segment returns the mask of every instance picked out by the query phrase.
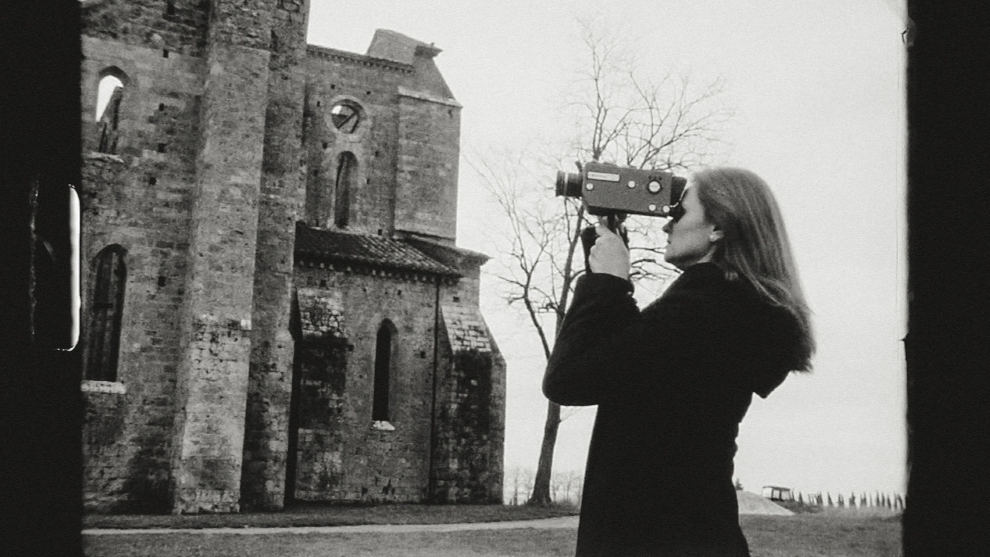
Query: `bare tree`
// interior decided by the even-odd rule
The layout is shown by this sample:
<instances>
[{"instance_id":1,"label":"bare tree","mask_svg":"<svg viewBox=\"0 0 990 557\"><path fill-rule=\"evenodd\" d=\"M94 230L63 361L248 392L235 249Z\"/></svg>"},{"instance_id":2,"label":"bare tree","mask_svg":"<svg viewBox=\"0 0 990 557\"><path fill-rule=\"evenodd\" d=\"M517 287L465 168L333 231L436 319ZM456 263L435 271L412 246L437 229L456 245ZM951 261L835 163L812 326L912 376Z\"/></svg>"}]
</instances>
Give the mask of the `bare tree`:
<instances>
[{"instance_id":1,"label":"bare tree","mask_svg":"<svg viewBox=\"0 0 990 557\"><path fill-rule=\"evenodd\" d=\"M506 477L508 486L511 490L511 494L509 498L510 504L514 506L519 504L520 496L520 491L522 487L523 479L523 472L519 465L513 465L507 472Z\"/></svg>"},{"instance_id":2,"label":"bare tree","mask_svg":"<svg viewBox=\"0 0 990 557\"><path fill-rule=\"evenodd\" d=\"M505 150L467 159L503 211L507 228L497 264L501 264L500 277L508 305L522 307L542 346L545 357L550 358L553 337L563 321L574 283L585 268L575 257L579 250L581 229L591 224L581 203L571 198L554 198L552 177L564 160L613 162L621 165L670 171L687 170L704 162L709 144L717 141L717 134L730 113L711 104L724 87L720 79L696 92L687 77L669 73L660 79L642 78L621 41L592 22L580 22L585 50L584 71L568 90L569 99L561 108L561 119L575 123L574 139L554 156L531 149ZM631 278L638 282L667 280L677 271L663 262L658 225L647 226L632 218L627 220L633 268ZM528 504L550 504L553 453L562 416L559 404L549 403L533 491Z\"/></svg>"},{"instance_id":3,"label":"bare tree","mask_svg":"<svg viewBox=\"0 0 990 557\"><path fill-rule=\"evenodd\" d=\"M534 474L531 468L525 468L522 472L522 483L521 483L524 496L527 501L531 498L534 486Z\"/></svg>"},{"instance_id":4,"label":"bare tree","mask_svg":"<svg viewBox=\"0 0 990 557\"><path fill-rule=\"evenodd\" d=\"M559 502L560 500L559 494L563 491L565 481L563 473L556 471L552 473L550 485L551 500L554 502Z\"/></svg>"},{"instance_id":5,"label":"bare tree","mask_svg":"<svg viewBox=\"0 0 990 557\"><path fill-rule=\"evenodd\" d=\"M572 496L571 498L572 491L578 488L582 480L582 476L574 470L569 470L563 474L563 490L564 492L563 497L565 501L572 501Z\"/></svg>"},{"instance_id":6,"label":"bare tree","mask_svg":"<svg viewBox=\"0 0 990 557\"><path fill-rule=\"evenodd\" d=\"M546 359L551 351L551 331L555 332L561 324L574 281L582 271L574 265L581 229L586 225L583 206L573 199L555 200L548 180L540 179L535 168L536 164L523 155L505 151L496 162L491 155L481 161L469 161L484 179L487 188L504 212L508 226L505 238L506 248L499 277L506 288L505 297L510 306L522 306L540 341ZM549 401L537 472L530 503L546 505L551 502L550 486L553 451L561 418L561 406ZM553 319L553 329L549 330L548 317ZM542 188L533 184L547 184Z\"/></svg>"}]
</instances>

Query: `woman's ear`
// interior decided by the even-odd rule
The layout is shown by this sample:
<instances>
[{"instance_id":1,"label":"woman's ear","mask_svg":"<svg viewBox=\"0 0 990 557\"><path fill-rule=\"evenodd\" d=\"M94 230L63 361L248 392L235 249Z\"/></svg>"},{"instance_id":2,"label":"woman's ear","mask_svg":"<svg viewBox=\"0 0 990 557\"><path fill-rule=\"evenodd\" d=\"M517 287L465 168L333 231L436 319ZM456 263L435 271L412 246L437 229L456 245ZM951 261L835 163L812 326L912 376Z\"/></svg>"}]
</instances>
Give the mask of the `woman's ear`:
<instances>
[{"instance_id":1,"label":"woman's ear","mask_svg":"<svg viewBox=\"0 0 990 557\"><path fill-rule=\"evenodd\" d=\"M724 233L720 230L714 229L710 235L709 239L712 243L716 242L720 240L724 237Z\"/></svg>"}]
</instances>

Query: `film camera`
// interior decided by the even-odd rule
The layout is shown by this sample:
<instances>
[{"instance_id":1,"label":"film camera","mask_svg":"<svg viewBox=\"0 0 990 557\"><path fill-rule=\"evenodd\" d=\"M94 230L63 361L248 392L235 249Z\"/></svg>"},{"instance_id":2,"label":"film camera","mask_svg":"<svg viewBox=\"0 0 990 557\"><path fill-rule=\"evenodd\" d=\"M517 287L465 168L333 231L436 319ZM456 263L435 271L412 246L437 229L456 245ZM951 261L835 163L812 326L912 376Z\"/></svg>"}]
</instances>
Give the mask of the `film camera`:
<instances>
[{"instance_id":1,"label":"film camera","mask_svg":"<svg viewBox=\"0 0 990 557\"><path fill-rule=\"evenodd\" d=\"M684 211L679 205L687 180L668 172L622 167L613 164L590 162L581 167L578 163L579 170L577 174L558 171L556 179L556 195L581 198L589 214L607 217L608 227L619 234L627 246L630 242L625 230L617 226L629 214L634 214L677 219ZM585 257L586 272L591 272L588 260L590 250L597 237L594 227L586 227L580 235Z\"/></svg>"},{"instance_id":2,"label":"film camera","mask_svg":"<svg viewBox=\"0 0 990 557\"><path fill-rule=\"evenodd\" d=\"M569 173L558 171L556 179L556 195L581 198L589 214L597 216L635 214L659 217L677 216L677 206L686 184L686 179L668 172L622 167L605 163L589 162L580 167L580 173Z\"/></svg>"}]
</instances>

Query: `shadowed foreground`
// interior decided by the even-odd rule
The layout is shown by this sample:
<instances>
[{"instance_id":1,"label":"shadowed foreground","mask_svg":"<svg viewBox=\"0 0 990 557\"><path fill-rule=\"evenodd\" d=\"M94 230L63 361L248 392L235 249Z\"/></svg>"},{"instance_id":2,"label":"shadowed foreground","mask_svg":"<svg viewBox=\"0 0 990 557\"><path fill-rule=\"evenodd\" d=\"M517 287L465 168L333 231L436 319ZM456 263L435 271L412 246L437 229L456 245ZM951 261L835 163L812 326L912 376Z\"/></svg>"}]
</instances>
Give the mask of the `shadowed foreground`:
<instances>
[{"instance_id":1,"label":"shadowed foreground","mask_svg":"<svg viewBox=\"0 0 990 557\"><path fill-rule=\"evenodd\" d=\"M573 555L577 529L551 529L517 528L519 529L391 533L376 531L361 533L263 533L255 534L210 532L101 535L87 534L84 539L87 557L116 557L150 555L157 557L214 556L263 557L274 555L281 557L391 557L467 557L523 556L544 557ZM894 516L879 517L850 514L822 513L790 516L742 516L740 520L751 547L752 557L806 557L826 555L833 557L900 557L901 518Z\"/></svg>"}]
</instances>

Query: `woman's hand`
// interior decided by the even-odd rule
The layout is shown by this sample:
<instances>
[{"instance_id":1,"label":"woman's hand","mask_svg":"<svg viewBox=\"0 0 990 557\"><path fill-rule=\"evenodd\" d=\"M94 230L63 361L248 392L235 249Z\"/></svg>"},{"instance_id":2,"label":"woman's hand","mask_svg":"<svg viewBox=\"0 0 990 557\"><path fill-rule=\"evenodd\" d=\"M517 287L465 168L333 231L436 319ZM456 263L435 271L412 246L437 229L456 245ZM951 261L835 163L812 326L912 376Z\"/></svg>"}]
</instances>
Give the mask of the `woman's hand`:
<instances>
[{"instance_id":1,"label":"woman's hand","mask_svg":"<svg viewBox=\"0 0 990 557\"><path fill-rule=\"evenodd\" d=\"M588 262L592 272L609 274L628 281L630 272L630 261L629 250L620 236L600 222L595 230L598 237L589 254Z\"/></svg>"}]
</instances>

